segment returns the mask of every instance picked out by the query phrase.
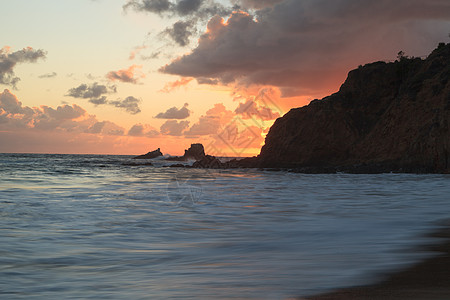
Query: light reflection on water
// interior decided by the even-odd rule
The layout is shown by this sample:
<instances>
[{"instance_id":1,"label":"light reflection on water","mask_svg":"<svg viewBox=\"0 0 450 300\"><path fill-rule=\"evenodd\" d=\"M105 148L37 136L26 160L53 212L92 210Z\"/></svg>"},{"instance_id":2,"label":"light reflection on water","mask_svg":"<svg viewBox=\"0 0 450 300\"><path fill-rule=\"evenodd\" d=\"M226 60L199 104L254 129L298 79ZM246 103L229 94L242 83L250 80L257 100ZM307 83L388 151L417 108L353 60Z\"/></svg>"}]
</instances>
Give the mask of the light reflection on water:
<instances>
[{"instance_id":1,"label":"light reflection on water","mask_svg":"<svg viewBox=\"0 0 450 300\"><path fill-rule=\"evenodd\" d=\"M82 298L111 299L163 299L178 298L199 299L224 298L277 299L311 293L345 285L364 283L378 272L394 268L418 258L417 253L401 251L427 241L419 236L431 229L435 221L445 218L449 212L450 177L443 175L403 175L395 174L373 175L309 175L251 170L198 170L121 165L129 158L113 156L0 155L0 299L78 299Z\"/></svg>"}]
</instances>

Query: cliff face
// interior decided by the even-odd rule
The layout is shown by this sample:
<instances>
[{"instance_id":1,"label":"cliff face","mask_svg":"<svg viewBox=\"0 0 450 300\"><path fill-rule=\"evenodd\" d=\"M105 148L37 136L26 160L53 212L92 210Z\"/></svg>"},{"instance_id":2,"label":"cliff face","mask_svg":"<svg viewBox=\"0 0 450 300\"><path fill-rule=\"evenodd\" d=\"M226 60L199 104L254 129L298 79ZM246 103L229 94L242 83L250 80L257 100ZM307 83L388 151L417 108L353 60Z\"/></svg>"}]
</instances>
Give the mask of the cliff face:
<instances>
[{"instance_id":1,"label":"cliff face","mask_svg":"<svg viewBox=\"0 0 450 300\"><path fill-rule=\"evenodd\" d=\"M267 136L266 141L257 160L261 167L318 167L351 170L375 168L381 172L390 171L421 172L450 172L450 44L441 44L425 60L404 58L392 63L378 62L366 65L350 72L347 79L338 92L321 100L315 100L305 107L293 109L274 123Z\"/></svg>"}]
</instances>

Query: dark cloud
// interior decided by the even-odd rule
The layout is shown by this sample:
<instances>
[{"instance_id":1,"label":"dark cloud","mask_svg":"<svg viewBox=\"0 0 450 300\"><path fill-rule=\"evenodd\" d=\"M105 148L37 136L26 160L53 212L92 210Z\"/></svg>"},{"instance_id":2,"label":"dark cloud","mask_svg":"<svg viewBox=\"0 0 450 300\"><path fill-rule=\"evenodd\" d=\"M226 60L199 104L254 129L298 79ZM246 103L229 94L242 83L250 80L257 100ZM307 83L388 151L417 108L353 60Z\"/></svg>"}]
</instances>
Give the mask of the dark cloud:
<instances>
[{"instance_id":1,"label":"dark cloud","mask_svg":"<svg viewBox=\"0 0 450 300\"><path fill-rule=\"evenodd\" d=\"M92 98L88 100L91 103L95 105L100 105L107 104L108 102L107 97L105 96L101 96L103 97L96 98Z\"/></svg>"},{"instance_id":2,"label":"dark cloud","mask_svg":"<svg viewBox=\"0 0 450 300\"><path fill-rule=\"evenodd\" d=\"M38 59L42 59L46 57L46 52L42 50L35 50L30 47L14 52L10 52L10 47L5 47L0 50L0 84L8 85L16 88L20 78L15 75L14 70L15 66L20 63L35 63Z\"/></svg>"},{"instance_id":3,"label":"dark cloud","mask_svg":"<svg viewBox=\"0 0 450 300\"><path fill-rule=\"evenodd\" d=\"M131 114L136 114L141 112L141 110L139 107L139 103L142 101L132 96L129 96L123 100L110 101L108 104L112 105L116 107L125 109L125 111Z\"/></svg>"},{"instance_id":4,"label":"dark cloud","mask_svg":"<svg viewBox=\"0 0 450 300\"><path fill-rule=\"evenodd\" d=\"M68 92L67 96L74 97L74 98L93 99L100 99L102 95L114 93L118 92L116 86L107 86L99 84L96 82L91 85L83 84L82 84L75 88L70 89Z\"/></svg>"},{"instance_id":5,"label":"dark cloud","mask_svg":"<svg viewBox=\"0 0 450 300\"><path fill-rule=\"evenodd\" d=\"M143 55L142 54L141 59L145 60L158 59L161 53L161 51L158 51L154 52L149 55Z\"/></svg>"},{"instance_id":6,"label":"dark cloud","mask_svg":"<svg viewBox=\"0 0 450 300\"><path fill-rule=\"evenodd\" d=\"M178 21L172 25L172 27L166 29L162 34L167 35L180 46L185 46L190 43L189 42L190 37L194 34L196 30L195 23L191 20L187 21Z\"/></svg>"},{"instance_id":7,"label":"dark cloud","mask_svg":"<svg viewBox=\"0 0 450 300\"><path fill-rule=\"evenodd\" d=\"M48 106L42 106L38 108L31 108L26 106L22 106L22 103L7 89L2 93L0 93L0 110L2 117L2 123L6 124L11 128L34 128L46 130L60 129L62 130L69 131L81 128L86 125L84 120L77 121L78 118L86 116L86 111L78 105L65 105L59 106L55 109Z\"/></svg>"},{"instance_id":8,"label":"dark cloud","mask_svg":"<svg viewBox=\"0 0 450 300\"><path fill-rule=\"evenodd\" d=\"M137 125L133 125L128 132L128 135L131 136L144 136L144 126L141 124L135 124Z\"/></svg>"},{"instance_id":9,"label":"dark cloud","mask_svg":"<svg viewBox=\"0 0 450 300\"><path fill-rule=\"evenodd\" d=\"M187 15L192 13L198 11L203 2L203 0L180 0L176 5L176 11L181 15Z\"/></svg>"},{"instance_id":10,"label":"dark cloud","mask_svg":"<svg viewBox=\"0 0 450 300\"><path fill-rule=\"evenodd\" d=\"M181 46L185 46L189 44L190 38L194 36L197 31L197 27L203 25L211 17L215 15L225 16L232 12L232 8L226 7L219 2L214 0L179 0L175 1L163 0L128 0L124 7L125 10L130 9L137 11L152 13L168 18L177 19L177 21L160 33L160 36L167 36L176 43Z\"/></svg>"},{"instance_id":11,"label":"dark cloud","mask_svg":"<svg viewBox=\"0 0 450 300\"><path fill-rule=\"evenodd\" d=\"M324 0L318 1L296 0L264 2L273 5L255 12L257 18L244 12L236 12L226 21L217 15L208 21L207 32L201 36L197 47L190 53L178 58L160 70L165 73L213 81L217 80L224 84L235 83L246 86L253 85L271 85L290 92L303 93L314 93L342 82L348 70L362 63L379 59L394 59L399 49L407 49L408 53L419 56L428 53L441 40L446 38L450 21L450 3L446 0L420 0L378 1L370 2L355 0ZM256 4L256 1L241 1L242 4Z\"/></svg>"},{"instance_id":12,"label":"dark cloud","mask_svg":"<svg viewBox=\"0 0 450 300\"><path fill-rule=\"evenodd\" d=\"M109 86L103 85L96 83L91 84L93 85L82 84L75 88L70 89L67 95L76 98L88 99L89 102L95 105L111 105L123 109L129 113L134 114L140 113L141 111L139 107L141 100L131 96L128 97L123 100L119 100L111 101L106 98L108 97L103 95L105 95L114 93L118 92L116 86Z\"/></svg>"},{"instance_id":13,"label":"dark cloud","mask_svg":"<svg viewBox=\"0 0 450 300\"><path fill-rule=\"evenodd\" d=\"M2 94L1 92L0 95L0 106L6 114L24 114L25 112L21 102L17 99L18 98L7 89L5 89Z\"/></svg>"},{"instance_id":14,"label":"dark cloud","mask_svg":"<svg viewBox=\"0 0 450 300\"><path fill-rule=\"evenodd\" d=\"M82 123L75 121L77 119L81 117L86 115L86 111L78 105L62 105L64 106L59 106L55 109L51 107L45 106L41 106L40 109L34 109L33 122L33 127L38 129L47 130L51 130L55 128L63 129L70 132L71 131L79 130Z\"/></svg>"},{"instance_id":15,"label":"dark cloud","mask_svg":"<svg viewBox=\"0 0 450 300\"><path fill-rule=\"evenodd\" d=\"M95 123L85 131L86 133L99 134L115 136L123 136L125 132L123 128L110 121L100 121Z\"/></svg>"},{"instance_id":16,"label":"dark cloud","mask_svg":"<svg viewBox=\"0 0 450 300\"><path fill-rule=\"evenodd\" d=\"M173 6L173 4L168 0L141 0L143 1L137 0L130 0L124 5L124 9L132 8L135 10L140 11L144 11L158 14L162 14L167 12L171 10Z\"/></svg>"},{"instance_id":17,"label":"dark cloud","mask_svg":"<svg viewBox=\"0 0 450 300\"><path fill-rule=\"evenodd\" d=\"M125 11L130 8L136 11L141 11L158 14L162 16L175 17L181 17L188 16L198 18L206 18L216 14L224 15L230 12L230 10L214 0L180 0L176 1L162 0L129 0L124 6Z\"/></svg>"},{"instance_id":18,"label":"dark cloud","mask_svg":"<svg viewBox=\"0 0 450 300\"><path fill-rule=\"evenodd\" d=\"M236 0L232 2L234 3L238 6L244 9L259 9L272 6L283 1L284 0Z\"/></svg>"},{"instance_id":19,"label":"dark cloud","mask_svg":"<svg viewBox=\"0 0 450 300\"><path fill-rule=\"evenodd\" d=\"M126 83L131 83L136 84L138 83L138 79L141 78L146 77L142 74L136 74L139 73L135 70L137 69L141 69L143 67L140 65L133 65L126 69L109 72L106 76L109 80L114 81L118 81Z\"/></svg>"},{"instance_id":20,"label":"dark cloud","mask_svg":"<svg viewBox=\"0 0 450 300\"><path fill-rule=\"evenodd\" d=\"M132 126L128 132L129 137L130 136L141 137L150 137L150 138L159 136L160 134L157 130L152 127L148 125L138 124L136 124Z\"/></svg>"},{"instance_id":21,"label":"dark cloud","mask_svg":"<svg viewBox=\"0 0 450 300\"><path fill-rule=\"evenodd\" d=\"M188 108L188 103L185 103L183 107L179 109L175 107L170 108L166 111L158 114L154 117L156 118L161 119L185 119L189 117L190 115L190 111Z\"/></svg>"},{"instance_id":22,"label":"dark cloud","mask_svg":"<svg viewBox=\"0 0 450 300\"><path fill-rule=\"evenodd\" d=\"M86 112L84 109L77 105L70 106L68 105L62 105L64 106L59 106L55 109L51 107L43 106L44 113L48 115L51 118L57 120L76 119L86 114Z\"/></svg>"},{"instance_id":23,"label":"dark cloud","mask_svg":"<svg viewBox=\"0 0 450 300\"><path fill-rule=\"evenodd\" d=\"M106 123L104 122L96 122L86 130L86 133L98 134L101 133Z\"/></svg>"},{"instance_id":24,"label":"dark cloud","mask_svg":"<svg viewBox=\"0 0 450 300\"><path fill-rule=\"evenodd\" d=\"M216 85L219 84L219 80L215 79L199 77L199 78L196 79L197 83L200 84Z\"/></svg>"},{"instance_id":25,"label":"dark cloud","mask_svg":"<svg viewBox=\"0 0 450 300\"><path fill-rule=\"evenodd\" d=\"M161 134L175 136L179 136L183 135L183 132L187 129L189 125L189 121L185 121L167 120L160 128L160 130Z\"/></svg>"},{"instance_id":26,"label":"dark cloud","mask_svg":"<svg viewBox=\"0 0 450 300\"><path fill-rule=\"evenodd\" d=\"M53 78L57 76L57 73L56 72L52 72L50 73L43 74L37 77L43 79L48 78Z\"/></svg>"}]
</instances>

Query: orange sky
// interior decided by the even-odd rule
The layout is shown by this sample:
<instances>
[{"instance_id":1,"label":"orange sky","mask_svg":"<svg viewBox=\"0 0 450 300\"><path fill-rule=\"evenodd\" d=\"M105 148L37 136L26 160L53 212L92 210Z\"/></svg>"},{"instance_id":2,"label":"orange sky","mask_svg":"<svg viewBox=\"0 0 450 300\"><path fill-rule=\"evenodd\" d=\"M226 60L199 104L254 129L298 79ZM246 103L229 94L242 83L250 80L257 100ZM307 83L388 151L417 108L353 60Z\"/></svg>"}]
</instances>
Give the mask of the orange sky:
<instances>
[{"instance_id":1,"label":"orange sky","mask_svg":"<svg viewBox=\"0 0 450 300\"><path fill-rule=\"evenodd\" d=\"M337 91L348 71L362 64L378 60L394 60L398 51L403 50L408 55L421 56L427 54L440 42L448 42L448 30L450 23L450 6L448 1L406 1L367 3L355 0L337 1L276 0L263 2L244 0L191 1L183 0L147 1L152 5L144 5L141 0L120 0L98 1L87 0L47 1L39 4L19 0L0 5L5 14L0 21L3 29L0 62L0 152L123 154L140 154L159 148L165 153L180 155L191 143L202 142L210 155L249 156L258 154L268 129L277 117L281 116L291 108L306 105L310 100L323 97Z\"/></svg>"}]
</instances>

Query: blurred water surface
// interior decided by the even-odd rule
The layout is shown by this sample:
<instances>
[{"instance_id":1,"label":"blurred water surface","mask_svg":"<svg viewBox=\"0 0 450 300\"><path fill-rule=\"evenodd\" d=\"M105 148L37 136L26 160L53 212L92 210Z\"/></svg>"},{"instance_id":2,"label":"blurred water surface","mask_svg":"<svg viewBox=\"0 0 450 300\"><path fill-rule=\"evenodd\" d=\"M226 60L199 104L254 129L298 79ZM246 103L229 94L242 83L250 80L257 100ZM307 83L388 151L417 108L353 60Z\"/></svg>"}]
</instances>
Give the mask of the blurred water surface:
<instances>
[{"instance_id":1,"label":"blurred water surface","mask_svg":"<svg viewBox=\"0 0 450 300\"><path fill-rule=\"evenodd\" d=\"M210 170L167 168L162 161L155 161L154 166L142 165L125 156L75 155L0 154L0 299L209 299L213 298L240 299L279 299L319 292L342 286L367 283L377 279L377 275L421 259L426 253L408 251L415 246L434 241L423 236L433 229L437 221L447 218L450 212L450 176L401 174L359 175L341 174L311 175L251 170Z\"/></svg>"}]
</instances>

